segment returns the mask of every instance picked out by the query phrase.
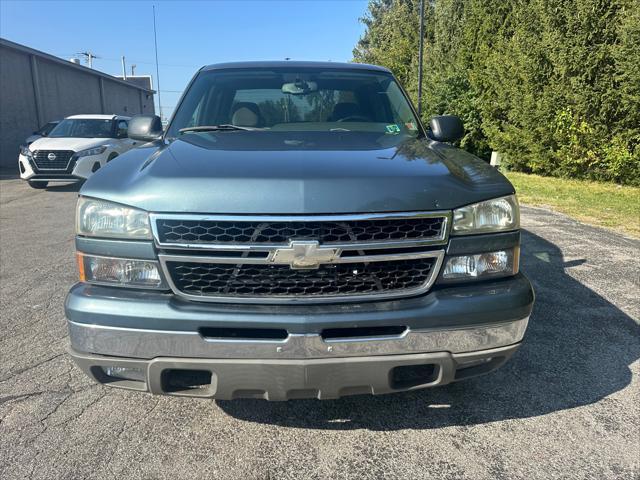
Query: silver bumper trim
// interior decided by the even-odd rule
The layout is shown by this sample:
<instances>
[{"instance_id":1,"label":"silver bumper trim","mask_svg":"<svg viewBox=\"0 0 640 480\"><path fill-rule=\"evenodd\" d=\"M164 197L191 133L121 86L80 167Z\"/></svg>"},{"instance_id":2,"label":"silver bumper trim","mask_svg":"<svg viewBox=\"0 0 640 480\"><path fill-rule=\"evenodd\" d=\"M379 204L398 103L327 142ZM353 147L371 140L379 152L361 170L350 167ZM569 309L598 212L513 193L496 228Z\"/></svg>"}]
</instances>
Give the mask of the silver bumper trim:
<instances>
[{"instance_id":1,"label":"silver bumper trim","mask_svg":"<svg viewBox=\"0 0 640 480\"><path fill-rule=\"evenodd\" d=\"M212 339L203 337L196 331L174 331L122 328L80 323L68 321L71 345L77 351L103 355L148 359L164 356L193 358L278 359L338 358L342 357L437 352L465 353L511 345L521 341L527 327L529 316L518 321L456 329L407 330L401 335L393 337L373 337L326 341L318 334L290 334L283 340Z\"/></svg>"}]
</instances>

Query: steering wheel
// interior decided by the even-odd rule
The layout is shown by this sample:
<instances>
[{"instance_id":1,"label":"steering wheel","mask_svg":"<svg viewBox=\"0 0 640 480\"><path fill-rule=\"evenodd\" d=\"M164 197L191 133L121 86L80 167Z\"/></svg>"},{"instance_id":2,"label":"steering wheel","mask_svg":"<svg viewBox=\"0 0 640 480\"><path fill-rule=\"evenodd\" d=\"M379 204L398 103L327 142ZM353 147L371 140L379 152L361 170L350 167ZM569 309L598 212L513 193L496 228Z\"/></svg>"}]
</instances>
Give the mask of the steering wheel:
<instances>
[{"instance_id":1,"label":"steering wheel","mask_svg":"<svg viewBox=\"0 0 640 480\"><path fill-rule=\"evenodd\" d=\"M338 119L337 122L348 122L352 121L356 122L359 121L370 122L370 118L362 115L351 115L346 117Z\"/></svg>"}]
</instances>

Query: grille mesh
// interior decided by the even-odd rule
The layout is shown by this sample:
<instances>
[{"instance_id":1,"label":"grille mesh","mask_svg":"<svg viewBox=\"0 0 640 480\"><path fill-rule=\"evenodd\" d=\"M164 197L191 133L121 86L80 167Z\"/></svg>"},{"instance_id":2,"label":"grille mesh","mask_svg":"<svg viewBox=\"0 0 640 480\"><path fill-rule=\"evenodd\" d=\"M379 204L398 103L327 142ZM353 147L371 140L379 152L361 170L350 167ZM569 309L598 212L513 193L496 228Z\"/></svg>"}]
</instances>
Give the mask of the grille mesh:
<instances>
[{"instance_id":1,"label":"grille mesh","mask_svg":"<svg viewBox=\"0 0 640 480\"><path fill-rule=\"evenodd\" d=\"M444 217L370 220L278 222L198 220L157 219L157 227L159 239L162 243L219 244L231 244L254 243L277 244L287 243L291 240L309 239L318 241L322 244L358 242L393 241L431 239L440 237L444 226Z\"/></svg>"},{"instance_id":2,"label":"grille mesh","mask_svg":"<svg viewBox=\"0 0 640 480\"><path fill-rule=\"evenodd\" d=\"M75 152L68 150L37 150L33 152L33 160L37 169L41 171L48 170L66 170L70 162L71 158ZM55 159L51 160L48 158L49 154L55 155Z\"/></svg>"},{"instance_id":3,"label":"grille mesh","mask_svg":"<svg viewBox=\"0 0 640 480\"><path fill-rule=\"evenodd\" d=\"M288 265L234 264L197 263L193 262L168 262L167 267L177 289L187 294L199 296L262 297L280 297L301 296L310 297L363 295L408 290L421 287L429 280L430 273L436 261L434 258L417 259L367 263L327 264L311 270L292 270Z\"/></svg>"}]
</instances>

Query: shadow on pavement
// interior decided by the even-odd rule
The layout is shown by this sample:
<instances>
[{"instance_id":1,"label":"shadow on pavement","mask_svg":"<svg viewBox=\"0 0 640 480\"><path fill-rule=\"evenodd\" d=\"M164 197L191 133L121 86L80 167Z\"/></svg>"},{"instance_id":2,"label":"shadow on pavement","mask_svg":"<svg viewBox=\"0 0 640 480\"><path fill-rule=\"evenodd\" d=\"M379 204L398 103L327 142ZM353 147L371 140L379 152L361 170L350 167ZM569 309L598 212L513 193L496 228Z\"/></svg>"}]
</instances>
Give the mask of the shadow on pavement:
<instances>
[{"instance_id":1,"label":"shadow on pavement","mask_svg":"<svg viewBox=\"0 0 640 480\"><path fill-rule=\"evenodd\" d=\"M46 191L53 192L79 192L79 191L84 183L83 180L79 182L71 183L51 183L46 187Z\"/></svg>"},{"instance_id":2,"label":"shadow on pavement","mask_svg":"<svg viewBox=\"0 0 640 480\"><path fill-rule=\"evenodd\" d=\"M405 429L426 429L457 425L472 425L508 419L527 418L591 404L626 387L631 381L630 364L640 357L639 327L631 318L612 304L567 274L566 269L582 264L587 260L575 260L565 264L559 247L527 231L523 231L523 270L533 283L538 297L522 347L506 365L491 374L442 387L414 392L377 396L359 396L327 401L299 400L280 403L255 400L216 401L217 405L228 414L241 420L299 428L332 429L367 429L379 431Z\"/></svg>"}]
</instances>

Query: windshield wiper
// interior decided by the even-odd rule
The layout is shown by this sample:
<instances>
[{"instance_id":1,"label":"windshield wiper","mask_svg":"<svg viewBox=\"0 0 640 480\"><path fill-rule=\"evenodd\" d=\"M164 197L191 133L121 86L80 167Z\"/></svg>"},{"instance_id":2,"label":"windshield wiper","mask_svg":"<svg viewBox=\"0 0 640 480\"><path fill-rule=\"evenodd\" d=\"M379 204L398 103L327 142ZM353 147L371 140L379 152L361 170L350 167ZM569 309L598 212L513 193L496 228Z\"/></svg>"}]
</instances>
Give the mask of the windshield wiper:
<instances>
[{"instance_id":1,"label":"windshield wiper","mask_svg":"<svg viewBox=\"0 0 640 480\"><path fill-rule=\"evenodd\" d=\"M237 130L248 131L261 130L260 128L248 127L239 126L230 124L220 124L222 125L201 126L187 127L178 130L180 134L191 132L196 132L219 131L232 131Z\"/></svg>"}]
</instances>

